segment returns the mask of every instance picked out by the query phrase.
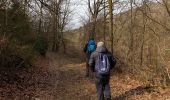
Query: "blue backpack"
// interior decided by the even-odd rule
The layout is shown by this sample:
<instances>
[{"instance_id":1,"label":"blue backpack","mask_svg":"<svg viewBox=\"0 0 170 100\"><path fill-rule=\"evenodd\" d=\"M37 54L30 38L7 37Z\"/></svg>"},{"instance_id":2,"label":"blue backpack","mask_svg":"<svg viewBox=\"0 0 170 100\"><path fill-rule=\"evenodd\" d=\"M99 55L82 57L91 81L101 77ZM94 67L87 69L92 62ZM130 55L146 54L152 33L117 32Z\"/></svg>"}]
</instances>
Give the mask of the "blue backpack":
<instances>
[{"instance_id":1,"label":"blue backpack","mask_svg":"<svg viewBox=\"0 0 170 100\"><path fill-rule=\"evenodd\" d=\"M99 52L98 58L97 56L95 67L95 71L100 75L108 75L110 72L111 67L108 56L106 55L108 54L100 53Z\"/></svg>"},{"instance_id":2,"label":"blue backpack","mask_svg":"<svg viewBox=\"0 0 170 100\"><path fill-rule=\"evenodd\" d=\"M88 43L87 49L87 53L91 54L93 52L96 50L96 44L94 40L90 40Z\"/></svg>"}]
</instances>

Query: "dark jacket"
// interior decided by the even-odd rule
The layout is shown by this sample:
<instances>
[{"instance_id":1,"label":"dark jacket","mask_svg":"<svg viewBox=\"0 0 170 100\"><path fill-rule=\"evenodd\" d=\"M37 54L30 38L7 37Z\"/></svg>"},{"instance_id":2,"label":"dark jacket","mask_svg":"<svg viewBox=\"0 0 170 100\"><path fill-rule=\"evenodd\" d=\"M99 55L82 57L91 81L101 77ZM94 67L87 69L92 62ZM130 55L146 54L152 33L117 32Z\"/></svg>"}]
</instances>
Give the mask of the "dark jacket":
<instances>
[{"instance_id":1,"label":"dark jacket","mask_svg":"<svg viewBox=\"0 0 170 100\"><path fill-rule=\"evenodd\" d=\"M106 47L99 47L96 49L97 50L93 52L90 57L89 64L90 67L93 72L95 72L95 63L99 54L99 53L103 53L107 54L108 57L110 62L111 68L111 69L115 66L116 62L116 60L113 56L107 49Z\"/></svg>"}]
</instances>

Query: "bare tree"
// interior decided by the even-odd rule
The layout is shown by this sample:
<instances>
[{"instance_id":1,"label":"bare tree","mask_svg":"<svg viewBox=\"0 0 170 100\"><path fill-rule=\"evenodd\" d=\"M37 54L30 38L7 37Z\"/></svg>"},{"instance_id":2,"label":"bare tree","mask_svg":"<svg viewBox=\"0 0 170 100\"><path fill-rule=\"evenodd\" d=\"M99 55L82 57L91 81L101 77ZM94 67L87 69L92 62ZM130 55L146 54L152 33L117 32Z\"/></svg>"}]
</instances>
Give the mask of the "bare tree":
<instances>
[{"instance_id":1,"label":"bare tree","mask_svg":"<svg viewBox=\"0 0 170 100\"><path fill-rule=\"evenodd\" d=\"M113 54L113 9L114 9L113 5L113 1L111 0L107 1L109 2L109 8L110 22L110 30L111 38L110 36L111 40L111 51Z\"/></svg>"},{"instance_id":2,"label":"bare tree","mask_svg":"<svg viewBox=\"0 0 170 100\"><path fill-rule=\"evenodd\" d=\"M58 51L59 48L62 43L64 47L65 50L65 45L63 37L63 33L67 24L68 24L70 15L71 14L70 7L70 0L54 0L47 2L42 1L44 0L39 0L42 5L47 8L50 13L51 17L52 27L52 34L53 32L52 41L52 50L54 51Z\"/></svg>"},{"instance_id":3,"label":"bare tree","mask_svg":"<svg viewBox=\"0 0 170 100\"><path fill-rule=\"evenodd\" d=\"M162 0L163 3L168 14L170 17L170 10L169 6L170 4L169 0Z\"/></svg>"},{"instance_id":4,"label":"bare tree","mask_svg":"<svg viewBox=\"0 0 170 100\"><path fill-rule=\"evenodd\" d=\"M104 0L93 0L93 2L90 1L92 0L88 0L88 8L91 15L92 29L91 28L92 32L90 34L93 36L91 37L95 37L96 34L95 30L96 32L96 24L99 13L101 12L103 8L102 9L103 1Z\"/></svg>"},{"instance_id":5,"label":"bare tree","mask_svg":"<svg viewBox=\"0 0 170 100\"><path fill-rule=\"evenodd\" d=\"M106 20L107 16L106 11L106 0L103 1L103 6L104 10L103 8L104 12L103 19L104 17L103 22L103 34L104 42L106 42Z\"/></svg>"}]
</instances>

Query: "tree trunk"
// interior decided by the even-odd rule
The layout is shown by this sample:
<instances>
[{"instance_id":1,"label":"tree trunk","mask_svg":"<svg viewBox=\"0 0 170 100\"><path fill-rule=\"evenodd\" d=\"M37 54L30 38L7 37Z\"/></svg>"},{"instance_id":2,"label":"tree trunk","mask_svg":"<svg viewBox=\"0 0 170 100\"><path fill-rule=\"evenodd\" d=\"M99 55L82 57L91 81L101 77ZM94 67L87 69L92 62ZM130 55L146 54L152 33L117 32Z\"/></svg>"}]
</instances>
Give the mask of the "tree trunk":
<instances>
[{"instance_id":1,"label":"tree trunk","mask_svg":"<svg viewBox=\"0 0 170 100\"><path fill-rule=\"evenodd\" d=\"M109 0L109 8L110 22L110 27L111 41L111 51L113 54L113 4L112 0Z\"/></svg>"},{"instance_id":2,"label":"tree trunk","mask_svg":"<svg viewBox=\"0 0 170 100\"><path fill-rule=\"evenodd\" d=\"M43 11L42 13L43 5L41 3L40 11L39 24L38 35L41 36L41 33L42 31L41 32L42 28L41 30L42 23ZM26 1L27 0L25 0L25 1Z\"/></svg>"},{"instance_id":3,"label":"tree trunk","mask_svg":"<svg viewBox=\"0 0 170 100\"><path fill-rule=\"evenodd\" d=\"M141 52L141 56L140 54L141 60L140 65L142 68L143 64L143 57L144 47L145 37L146 25L146 21L147 21L145 16L146 14L146 5L144 1L144 6L143 19L143 28L142 39Z\"/></svg>"},{"instance_id":4,"label":"tree trunk","mask_svg":"<svg viewBox=\"0 0 170 100\"><path fill-rule=\"evenodd\" d=\"M106 0L104 0L104 15L103 28L103 33L104 43L106 43Z\"/></svg>"},{"instance_id":5,"label":"tree trunk","mask_svg":"<svg viewBox=\"0 0 170 100\"><path fill-rule=\"evenodd\" d=\"M97 17L93 16L92 23L92 32L90 33L90 37L96 38L96 18Z\"/></svg>"}]
</instances>

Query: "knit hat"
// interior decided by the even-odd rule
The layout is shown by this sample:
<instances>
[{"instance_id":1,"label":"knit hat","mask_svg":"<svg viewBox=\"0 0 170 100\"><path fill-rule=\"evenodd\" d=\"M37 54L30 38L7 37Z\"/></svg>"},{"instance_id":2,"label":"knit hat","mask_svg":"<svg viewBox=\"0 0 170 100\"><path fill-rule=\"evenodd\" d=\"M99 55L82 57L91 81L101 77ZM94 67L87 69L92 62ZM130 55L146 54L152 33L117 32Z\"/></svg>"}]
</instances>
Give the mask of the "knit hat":
<instances>
[{"instance_id":1,"label":"knit hat","mask_svg":"<svg viewBox=\"0 0 170 100\"><path fill-rule=\"evenodd\" d=\"M105 46L104 42L98 42L97 45L97 47L101 47Z\"/></svg>"}]
</instances>

